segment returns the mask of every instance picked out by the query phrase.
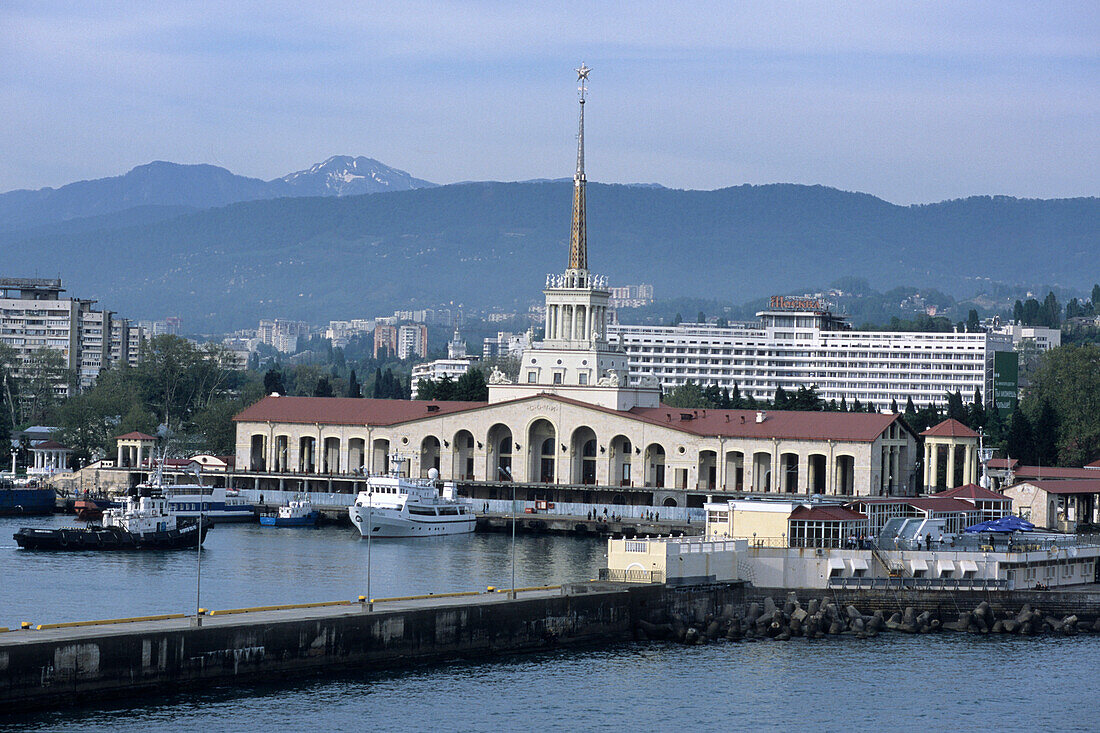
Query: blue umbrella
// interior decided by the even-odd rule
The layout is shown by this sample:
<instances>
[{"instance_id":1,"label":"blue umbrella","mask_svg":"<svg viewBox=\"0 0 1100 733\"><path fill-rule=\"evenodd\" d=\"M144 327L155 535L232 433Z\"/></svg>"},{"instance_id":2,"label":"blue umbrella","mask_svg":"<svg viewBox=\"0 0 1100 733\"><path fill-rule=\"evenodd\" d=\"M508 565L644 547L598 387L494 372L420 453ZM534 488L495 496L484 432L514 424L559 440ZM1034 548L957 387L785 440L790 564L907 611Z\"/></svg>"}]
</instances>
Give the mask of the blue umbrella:
<instances>
[{"instance_id":1,"label":"blue umbrella","mask_svg":"<svg viewBox=\"0 0 1100 733\"><path fill-rule=\"evenodd\" d=\"M1033 524L1013 515L1010 515L996 519L987 521L968 527L964 531L967 533L980 533L984 532L1003 533L1009 533L1017 531L1029 532L1036 528Z\"/></svg>"}]
</instances>

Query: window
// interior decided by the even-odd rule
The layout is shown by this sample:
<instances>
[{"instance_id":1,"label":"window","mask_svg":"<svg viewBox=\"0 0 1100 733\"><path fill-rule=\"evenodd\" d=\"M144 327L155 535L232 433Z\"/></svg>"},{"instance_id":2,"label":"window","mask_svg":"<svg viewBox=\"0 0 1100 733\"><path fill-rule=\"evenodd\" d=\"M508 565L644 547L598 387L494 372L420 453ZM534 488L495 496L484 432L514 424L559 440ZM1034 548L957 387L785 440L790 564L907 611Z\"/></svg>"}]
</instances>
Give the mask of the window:
<instances>
[{"instance_id":1,"label":"window","mask_svg":"<svg viewBox=\"0 0 1100 733\"><path fill-rule=\"evenodd\" d=\"M527 373L527 379L528 383L536 383L537 375L536 377L536 372L532 370Z\"/></svg>"},{"instance_id":2,"label":"window","mask_svg":"<svg viewBox=\"0 0 1100 733\"><path fill-rule=\"evenodd\" d=\"M563 382L563 375L560 371L553 374L553 384L557 385L561 385Z\"/></svg>"},{"instance_id":3,"label":"window","mask_svg":"<svg viewBox=\"0 0 1100 733\"><path fill-rule=\"evenodd\" d=\"M579 385L588 385L588 375L585 373L581 373L579 376Z\"/></svg>"}]
</instances>

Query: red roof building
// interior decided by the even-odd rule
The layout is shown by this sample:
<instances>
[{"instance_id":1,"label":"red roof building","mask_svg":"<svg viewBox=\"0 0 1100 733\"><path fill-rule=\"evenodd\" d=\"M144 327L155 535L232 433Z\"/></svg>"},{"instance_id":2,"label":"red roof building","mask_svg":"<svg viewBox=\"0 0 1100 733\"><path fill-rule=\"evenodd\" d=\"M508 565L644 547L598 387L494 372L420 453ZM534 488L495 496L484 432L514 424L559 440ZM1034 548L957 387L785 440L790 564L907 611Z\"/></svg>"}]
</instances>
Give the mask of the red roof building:
<instances>
[{"instance_id":1,"label":"red roof building","mask_svg":"<svg viewBox=\"0 0 1100 733\"><path fill-rule=\"evenodd\" d=\"M951 437L978 438L978 433L972 430L954 418L945 420L921 433L921 437Z\"/></svg>"}]
</instances>

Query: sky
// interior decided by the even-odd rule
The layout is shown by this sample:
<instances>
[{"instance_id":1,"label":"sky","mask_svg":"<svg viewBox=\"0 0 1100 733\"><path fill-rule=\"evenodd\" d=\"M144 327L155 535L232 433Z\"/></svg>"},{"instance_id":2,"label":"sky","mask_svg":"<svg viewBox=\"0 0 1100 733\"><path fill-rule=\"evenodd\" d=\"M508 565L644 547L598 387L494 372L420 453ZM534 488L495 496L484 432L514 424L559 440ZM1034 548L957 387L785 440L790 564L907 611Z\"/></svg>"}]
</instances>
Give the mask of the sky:
<instances>
[{"instance_id":1,"label":"sky","mask_svg":"<svg viewBox=\"0 0 1100 733\"><path fill-rule=\"evenodd\" d=\"M575 163L577 93L574 70L582 61L592 68L586 114L586 159L589 181L654 182L677 188L706 189L781 182L819 184L872 194L901 205L984 194L1047 198L1100 195L1100 6L1093 2L797 2L557 2L254 2L127 2L7 0L0 5L0 192L116 175L153 160L221 165L238 174L271 180L338 154L365 155L434 182L570 177Z\"/></svg>"}]
</instances>

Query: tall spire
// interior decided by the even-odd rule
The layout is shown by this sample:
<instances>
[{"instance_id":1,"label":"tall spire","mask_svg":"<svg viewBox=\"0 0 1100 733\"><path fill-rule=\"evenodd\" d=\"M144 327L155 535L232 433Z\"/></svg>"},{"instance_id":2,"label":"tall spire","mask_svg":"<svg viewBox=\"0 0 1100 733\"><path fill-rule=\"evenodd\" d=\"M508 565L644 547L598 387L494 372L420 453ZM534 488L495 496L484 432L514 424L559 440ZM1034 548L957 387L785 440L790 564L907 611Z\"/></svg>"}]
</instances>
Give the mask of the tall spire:
<instances>
[{"instance_id":1,"label":"tall spire","mask_svg":"<svg viewBox=\"0 0 1100 733\"><path fill-rule=\"evenodd\" d=\"M576 71L578 75L580 97L579 101L580 105L577 162L577 167L574 179L574 188L572 214L572 222L568 269L572 271L587 271L586 216L586 181L584 167L584 111L586 84L591 70L583 63Z\"/></svg>"}]
</instances>

